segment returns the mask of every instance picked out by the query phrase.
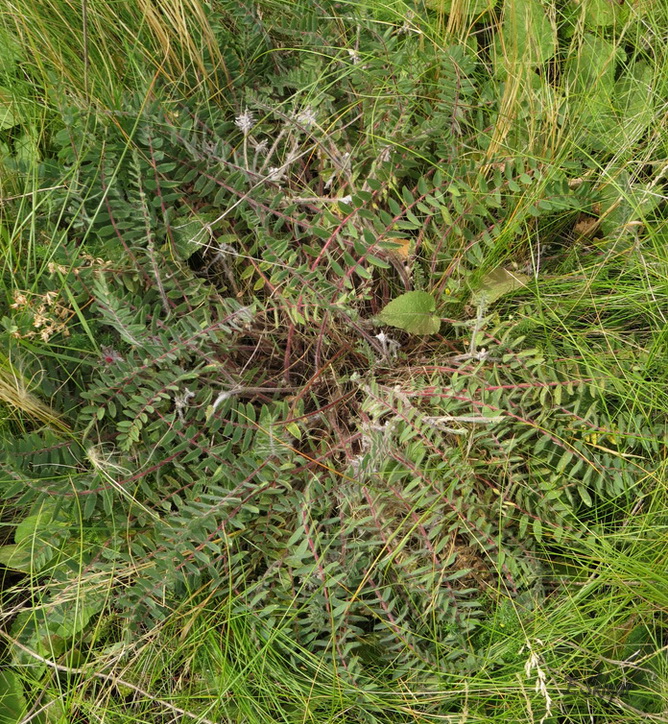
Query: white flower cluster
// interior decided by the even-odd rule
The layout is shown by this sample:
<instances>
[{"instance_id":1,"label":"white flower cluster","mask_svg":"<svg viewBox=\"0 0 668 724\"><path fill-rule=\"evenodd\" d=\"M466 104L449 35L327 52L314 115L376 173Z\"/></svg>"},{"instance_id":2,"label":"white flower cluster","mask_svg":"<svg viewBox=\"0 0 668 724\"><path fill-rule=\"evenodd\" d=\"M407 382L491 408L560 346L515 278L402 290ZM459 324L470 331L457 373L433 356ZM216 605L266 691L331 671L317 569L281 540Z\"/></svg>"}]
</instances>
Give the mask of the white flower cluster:
<instances>
[{"instance_id":1,"label":"white flower cluster","mask_svg":"<svg viewBox=\"0 0 668 724\"><path fill-rule=\"evenodd\" d=\"M295 121L306 130L309 130L317 125L317 117L314 110L310 107L307 107L300 111L295 115Z\"/></svg>"},{"instance_id":2,"label":"white flower cluster","mask_svg":"<svg viewBox=\"0 0 668 724\"><path fill-rule=\"evenodd\" d=\"M388 360L396 358L398 351L400 347L400 343L390 337L381 331L378 335L374 335L381 345L383 357Z\"/></svg>"},{"instance_id":3,"label":"white flower cluster","mask_svg":"<svg viewBox=\"0 0 668 724\"><path fill-rule=\"evenodd\" d=\"M253 116L252 112L247 109L242 113L236 117L234 123L242 132L246 137L250 132L255 124L255 120Z\"/></svg>"}]
</instances>

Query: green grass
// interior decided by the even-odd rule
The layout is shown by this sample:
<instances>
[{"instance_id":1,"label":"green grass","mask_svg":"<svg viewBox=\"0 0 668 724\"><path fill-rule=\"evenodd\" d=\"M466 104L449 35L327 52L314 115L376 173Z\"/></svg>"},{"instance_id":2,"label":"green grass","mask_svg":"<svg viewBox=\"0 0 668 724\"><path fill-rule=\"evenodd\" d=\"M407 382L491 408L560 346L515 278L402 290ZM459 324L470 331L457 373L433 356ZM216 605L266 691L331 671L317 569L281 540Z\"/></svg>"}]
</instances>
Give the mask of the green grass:
<instances>
[{"instance_id":1,"label":"green grass","mask_svg":"<svg viewBox=\"0 0 668 724\"><path fill-rule=\"evenodd\" d=\"M668 722L668 524L665 474L668 264L665 201L668 166L666 43L668 12L661 3L539 0L308 3L175 0L160 3L53 0L0 9L0 215L2 352L0 363L2 542L0 722L435 722ZM421 336L378 324L377 314L410 287L434 296L440 333ZM499 287L499 268L523 281Z\"/></svg>"}]
</instances>

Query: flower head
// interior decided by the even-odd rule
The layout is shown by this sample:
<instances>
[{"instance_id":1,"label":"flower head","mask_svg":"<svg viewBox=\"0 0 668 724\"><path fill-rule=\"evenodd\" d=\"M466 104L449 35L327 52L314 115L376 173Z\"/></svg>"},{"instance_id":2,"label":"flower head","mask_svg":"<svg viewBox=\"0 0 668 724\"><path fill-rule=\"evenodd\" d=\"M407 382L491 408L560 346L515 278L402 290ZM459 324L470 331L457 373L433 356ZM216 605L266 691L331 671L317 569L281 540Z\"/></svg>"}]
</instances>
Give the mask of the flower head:
<instances>
[{"instance_id":1,"label":"flower head","mask_svg":"<svg viewBox=\"0 0 668 724\"><path fill-rule=\"evenodd\" d=\"M296 122L302 126L307 130L309 130L317 124L317 118L315 112L311 107L307 107L302 110L296 114L295 118Z\"/></svg>"},{"instance_id":2,"label":"flower head","mask_svg":"<svg viewBox=\"0 0 668 724\"><path fill-rule=\"evenodd\" d=\"M244 135L248 135L252 129L255 124L255 121L252 112L246 109L240 115L236 117L234 122L237 127L242 131Z\"/></svg>"},{"instance_id":3,"label":"flower head","mask_svg":"<svg viewBox=\"0 0 668 724\"><path fill-rule=\"evenodd\" d=\"M24 307L28 305L28 299L25 293L20 292L16 289L13 294L14 303L9 306L12 308L19 309Z\"/></svg>"},{"instance_id":4,"label":"flower head","mask_svg":"<svg viewBox=\"0 0 668 724\"><path fill-rule=\"evenodd\" d=\"M123 362L125 360L123 358L117 351L110 347L102 347L102 361L107 365L111 365L119 362Z\"/></svg>"},{"instance_id":5,"label":"flower head","mask_svg":"<svg viewBox=\"0 0 668 724\"><path fill-rule=\"evenodd\" d=\"M263 139L255 144L255 150L257 154L264 155L268 152L268 143L267 139Z\"/></svg>"}]
</instances>

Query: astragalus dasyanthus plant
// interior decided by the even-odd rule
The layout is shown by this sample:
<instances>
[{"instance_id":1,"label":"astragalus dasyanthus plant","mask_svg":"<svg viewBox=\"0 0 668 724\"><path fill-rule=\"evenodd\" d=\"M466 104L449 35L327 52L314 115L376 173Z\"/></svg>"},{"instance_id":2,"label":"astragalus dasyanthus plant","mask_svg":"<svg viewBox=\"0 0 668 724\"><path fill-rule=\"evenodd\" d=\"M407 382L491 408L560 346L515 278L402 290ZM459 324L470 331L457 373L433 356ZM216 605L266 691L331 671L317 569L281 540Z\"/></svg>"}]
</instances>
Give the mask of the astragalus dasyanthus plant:
<instances>
[{"instance_id":1,"label":"astragalus dasyanthus plant","mask_svg":"<svg viewBox=\"0 0 668 724\"><path fill-rule=\"evenodd\" d=\"M660 74L660 26L650 7L523 1L452 3L417 7L327 3L201 6L221 57L175 79L155 76L149 88L128 83L115 105L96 93L90 66L84 105L68 94L58 96L49 130L30 158L16 149L20 121L12 125L3 172L15 187L31 178L33 208L19 192L1 208L13 244L30 234L31 253L5 264L6 401L23 390L23 404L3 428L2 494L18 523L0 558L17 577L5 595L6 686L32 701L39 690L67 722L66 698L86 721L103 705L108 720L307 721L575 721L593 710L660 717L664 614L648 594L643 608L631 592L662 548L645 515L659 506L666 432L665 395L651 384L665 355L656 345L664 327L665 263L655 253L664 234L661 168L651 160L667 146L651 129L665 111ZM604 643L592 644L587 620L610 627Z\"/></svg>"}]
</instances>

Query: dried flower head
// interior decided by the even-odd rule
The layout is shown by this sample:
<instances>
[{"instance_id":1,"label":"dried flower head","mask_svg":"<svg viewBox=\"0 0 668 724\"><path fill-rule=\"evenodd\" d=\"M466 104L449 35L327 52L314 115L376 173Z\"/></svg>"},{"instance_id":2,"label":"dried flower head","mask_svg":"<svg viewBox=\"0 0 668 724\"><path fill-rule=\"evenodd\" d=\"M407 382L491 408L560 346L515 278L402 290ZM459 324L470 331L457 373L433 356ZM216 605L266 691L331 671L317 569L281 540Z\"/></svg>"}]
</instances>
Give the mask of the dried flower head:
<instances>
[{"instance_id":1,"label":"dried flower head","mask_svg":"<svg viewBox=\"0 0 668 724\"><path fill-rule=\"evenodd\" d=\"M28 339L38 336L45 342L49 341L50 337L60 332L65 336L71 335L66 323L73 315L72 309L58 301L58 292L52 290L45 293L43 295L15 290L13 294L14 301L9 307L26 312L31 316L32 331L20 331L16 327L12 332L13 337Z\"/></svg>"},{"instance_id":2,"label":"dried flower head","mask_svg":"<svg viewBox=\"0 0 668 724\"><path fill-rule=\"evenodd\" d=\"M50 320L42 313L39 311L34 314L33 321L33 327L38 329L47 325Z\"/></svg>"},{"instance_id":3,"label":"dried flower head","mask_svg":"<svg viewBox=\"0 0 668 724\"><path fill-rule=\"evenodd\" d=\"M57 272L64 275L69 272L69 267L64 265L53 262L49 262L47 266L48 271L51 276Z\"/></svg>"},{"instance_id":4,"label":"dried flower head","mask_svg":"<svg viewBox=\"0 0 668 724\"><path fill-rule=\"evenodd\" d=\"M175 394L174 399L176 413L181 421L184 421L184 415L183 410L189 406L189 400L195 397L195 393L186 387L183 391Z\"/></svg>"},{"instance_id":5,"label":"dried flower head","mask_svg":"<svg viewBox=\"0 0 668 724\"><path fill-rule=\"evenodd\" d=\"M545 704L545 714L540 720L539 724L543 724L550 715L553 703L547 687L547 677L546 673L541 666L542 662L541 656L532 649L531 644L527 643L526 645L530 655L525 663L524 671L527 678L531 678L534 671L536 676L534 690L543 697ZM542 640L536 639L537 643L542 644Z\"/></svg>"},{"instance_id":6,"label":"dried flower head","mask_svg":"<svg viewBox=\"0 0 668 724\"><path fill-rule=\"evenodd\" d=\"M23 293L15 289L13 296L14 302L10 306L11 308L18 309L28 306L28 300L27 296Z\"/></svg>"}]
</instances>

